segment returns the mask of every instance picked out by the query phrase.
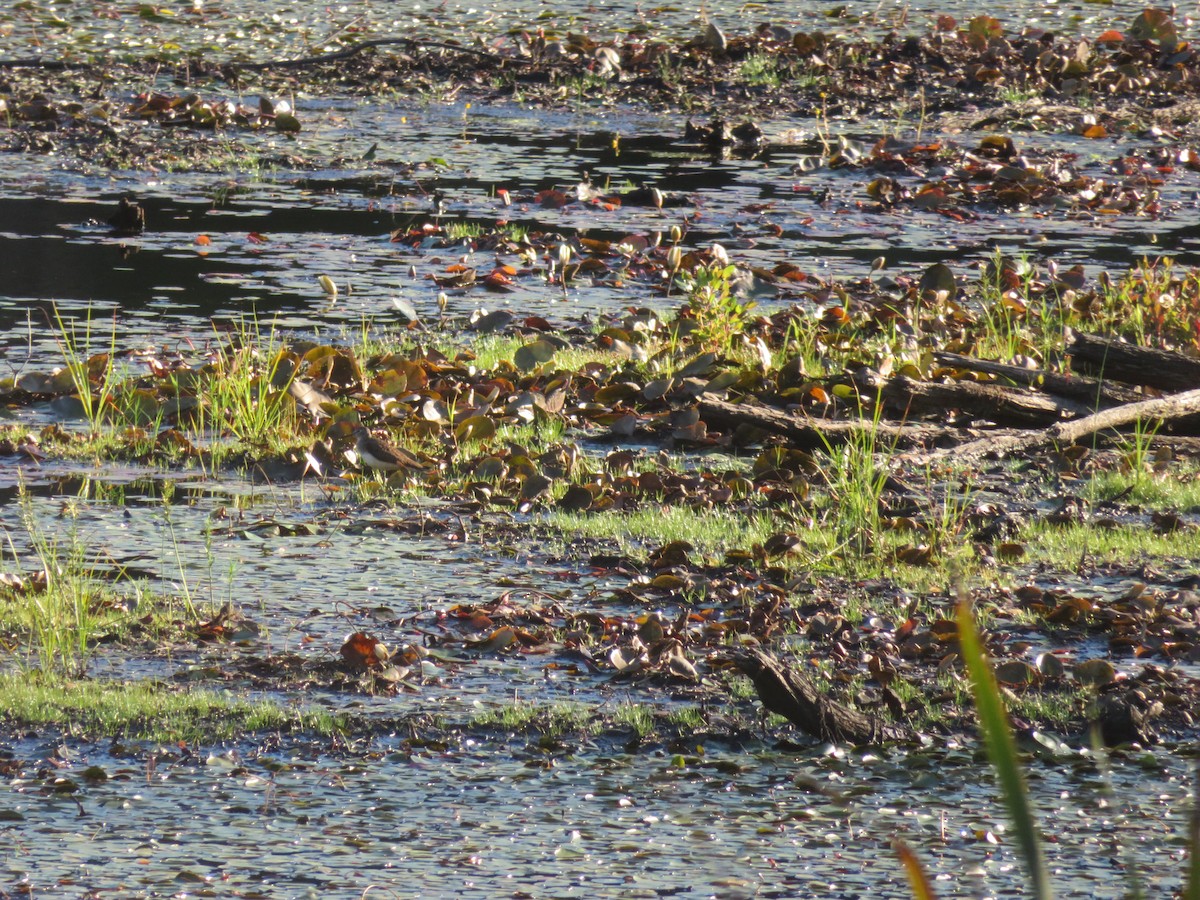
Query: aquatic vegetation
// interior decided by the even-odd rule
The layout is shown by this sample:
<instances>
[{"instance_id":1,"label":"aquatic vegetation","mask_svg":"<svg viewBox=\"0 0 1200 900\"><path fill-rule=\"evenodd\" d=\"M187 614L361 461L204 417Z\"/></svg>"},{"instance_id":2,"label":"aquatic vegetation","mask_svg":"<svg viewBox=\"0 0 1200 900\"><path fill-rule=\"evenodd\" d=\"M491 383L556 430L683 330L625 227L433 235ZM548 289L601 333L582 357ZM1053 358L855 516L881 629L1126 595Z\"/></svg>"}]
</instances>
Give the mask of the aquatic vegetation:
<instances>
[{"instance_id":1,"label":"aquatic vegetation","mask_svg":"<svg viewBox=\"0 0 1200 900\"><path fill-rule=\"evenodd\" d=\"M6 530L6 544L15 564L0 577L0 620L5 630L26 646L10 648L17 652L26 651L33 662L23 663L28 669L75 674L84 671L101 638L132 629L138 618L151 616L148 607L149 591L133 583L121 591L109 586L101 575L111 567L90 540L70 525L64 534L50 534L33 518L27 493L21 499L21 534Z\"/></svg>"},{"instance_id":2,"label":"aquatic vegetation","mask_svg":"<svg viewBox=\"0 0 1200 900\"><path fill-rule=\"evenodd\" d=\"M113 402L113 392L120 378L114 367L113 352L118 338L115 320L110 331L110 350L105 353L94 353L92 348L93 330L92 309L88 308L81 327L71 320L65 320L55 304L53 311L58 332L57 339L74 394L82 415L89 422L93 434L97 434L111 414Z\"/></svg>"},{"instance_id":3,"label":"aquatic vegetation","mask_svg":"<svg viewBox=\"0 0 1200 900\"><path fill-rule=\"evenodd\" d=\"M302 731L330 736L338 731L338 719L323 708L289 709L269 700L248 701L217 692L196 689L180 690L149 681L119 682L73 678L47 672L28 674L0 674L0 707L7 722L58 730L77 738L118 737L133 740L188 743L227 740L265 731Z\"/></svg>"},{"instance_id":4,"label":"aquatic vegetation","mask_svg":"<svg viewBox=\"0 0 1200 900\"><path fill-rule=\"evenodd\" d=\"M91 288L123 296L113 323L172 316L197 294L217 330L91 345L91 317L58 318L61 370L36 345L0 382L14 425L0 431L0 458L28 471L49 497L36 528L12 527L0 612L11 660L55 680L6 703L13 722L176 743L275 729L328 734L318 753L420 772L422 786L447 767L463 776L454 789L495 788L473 837L481 858L506 787L519 782L539 800L584 760L588 802L620 797L604 830L575 825L580 806L545 813L567 837L555 860L595 853L598 832L645 829L674 789L718 771L733 794L769 783L770 803L745 817L761 841L870 843L864 772L917 770L902 814L919 836L950 772L975 772L969 737L982 721L1037 880L1030 820L996 712L1011 708L1024 740L1048 753L1096 717L1105 743L1142 747L1192 734L1200 686L1183 665L1198 658L1194 611L1196 273L1169 258L1187 242L1186 211L1197 182L1192 52L1169 15L1146 12L1114 34L1099 17L1052 33L982 16L903 34L904 15L831 10L828 29L766 24L746 34L715 23L589 30L587 8L464 40L475 25L413 11L401 37L366 38L386 11L331 9L268 29L231 9L144 9L136 14L155 27L179 20L179 43L61 77L7 62L0 144L113 178L101 202L133 216L61 226ZM887 727L864 733L941 740L935 764L906 749L808 752L793 717L763 718L753 685L730 664L748 652L778 653L838 708ZM30 3L0 25L10 38L87 55L79 11ZM123 516L101 539L155 550L117 577L45 521L107 520L117 502ZM120 484L66 495L60 476L93 459L125 462ZM339 813L355 852L413 802L370 804L368 828ZM311 810L274 821L281 831L319 818L310 797L271 786L261 815L286 801ZM153 673L139 684L79 678L101 645L115 672ZM1012 846L977 838L961 818L951 827L1003 871ZM158 70L216 27L229 32L163 80ZM972 584L979 628L952 613L960 581ZM902 857L920 896L934 896L913 844ZM123 194L133 168L155 173L136 203ZM357 774L334 761L315 780L340 786ZM793 818L778 811L793 790L814 801ZM828 800L840 821L801 832ZM692 816L688 841L726 828ZM23 280L13 298L58 294ZM185 169L221 171L198 189ZM778 891L796 890L785 859ZM241 310L271 308L270 327ZM947 841L943 867L965 858Z\"/></svg>"}]
</instances>

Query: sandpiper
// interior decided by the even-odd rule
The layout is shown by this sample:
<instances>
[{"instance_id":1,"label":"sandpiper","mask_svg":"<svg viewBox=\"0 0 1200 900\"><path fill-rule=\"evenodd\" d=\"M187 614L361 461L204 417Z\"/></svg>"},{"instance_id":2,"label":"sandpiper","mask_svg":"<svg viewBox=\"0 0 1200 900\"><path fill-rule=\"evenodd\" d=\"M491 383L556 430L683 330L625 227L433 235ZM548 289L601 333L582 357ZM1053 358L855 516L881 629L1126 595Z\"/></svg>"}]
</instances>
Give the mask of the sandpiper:
<instances>
[{"instance_id":1,"label":"sandpiper","mask_svg":"<svg viewBox=\"0 0 1200 900\"><path fill-rule=\"evenodd\" d=\"M428 467L415 455L386 441L373 437L365 425L359 425L353 432L356 438L356 452L362 466L384 472L393 472L402 470L406 472L425 472Z\"/></svg>"}]
</instances>

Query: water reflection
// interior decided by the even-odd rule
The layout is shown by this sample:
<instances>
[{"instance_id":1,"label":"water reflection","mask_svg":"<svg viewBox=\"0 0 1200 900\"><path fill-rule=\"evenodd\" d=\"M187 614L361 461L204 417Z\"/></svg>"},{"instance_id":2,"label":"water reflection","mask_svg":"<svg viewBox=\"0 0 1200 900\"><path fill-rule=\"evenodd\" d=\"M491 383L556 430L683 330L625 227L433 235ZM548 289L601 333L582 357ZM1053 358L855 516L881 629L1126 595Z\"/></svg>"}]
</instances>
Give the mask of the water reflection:
<instances>
[{"instance_id":1,"label":"water reflection","mask_svg":"<svg viewBox=\"0 0 1200 900\"><path fill-rule=\"evenodd\" d=\"M69 313L104 320L115 310L120 345L158 344L165 335L200 343L212 338L211 320L255 321L260 327L332 334L397 322L391 300L400 297L427 318L436 316L437 278L458 260L488 270L495 254L473 251L471 235L493 229L499 220L530 232L618 240L630 234L654 238L682 225L688 247L722 242L740 263L769 268L785 261L827 278L862 277L876 256L885 255L893 271L919 272L932 262L949 262L962 270L1000 250L1112 270L1135 264L1143 255L1176 254L1182 264L1199 262L1200 230L1190 213L1200 195L1200 174L1179 167L1160 189L1166 216L1156 222L1136 215L1080 217L1069 210L982 210L977 221L954 221L919 209L885 210L864 202L864 171L799 168L813 149L777 122L765 148L750 158L716 159L703 148L662 139L683 130L678 122L615 113L603 126L566 114L545 114L538 129L517 110L447 108L405 109L358 103L340 127L363 148L387 141L390 152L409 159L390 176L364 164L314 173L278 171L231 177L178 173L150 182L54 176L36 197L26 191L28 159L18 160L12 180L0 179L0 217L8 251L0 261L0 342L11 364L56 360L60 355L47 306L53 301ZM670 305L649 286L616 289L580 279L572 285L567 302L536 268L508 295L452 290L452 313L503 305L563 322L622 305ZM612 210L576 203L557 209L526 199L506 208L496 191L570 190L584 178L615 193L649 183L680 199L679 208L629 204ZM1107 148L1081 138L1023 136L1021 148L1076 151L1089 171L1105 169L1104 152L1120 155L1137 147ZM144 235L117 238L101 224L122 194L134 193L145 207L150 227ZM388 236L428 224L456 227L461 237L447 242L392 243ZM326 274L340 286L338 300L330 304L317 279Z\"/></svg>"}]
</instances>

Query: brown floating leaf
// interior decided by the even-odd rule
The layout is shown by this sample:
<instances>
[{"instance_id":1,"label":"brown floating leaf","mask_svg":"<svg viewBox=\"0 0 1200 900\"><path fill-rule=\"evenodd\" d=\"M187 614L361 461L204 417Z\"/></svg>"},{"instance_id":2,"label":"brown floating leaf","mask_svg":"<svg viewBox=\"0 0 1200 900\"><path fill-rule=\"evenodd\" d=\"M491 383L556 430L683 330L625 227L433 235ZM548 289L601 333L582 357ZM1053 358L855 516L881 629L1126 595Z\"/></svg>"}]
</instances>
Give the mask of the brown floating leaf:
<instances>
[{"instance_id":1,"label":"brown floating leaf","mask_svg":"<svg viewBox=\"0 0 1200 900\"><path fill-rule=\"evenodd\" d=\"M387 649L378 639L361 632L356 632L347 639L340 649L340 653L349 668L355 671L364 671L380 668L389 656Z\"/></svg>"},{"instance_id":2,"label":"brown floating leaf","mask_svg":"<svg viewBox=\"0 0 1200 900\"><path fill-rule=\"evenodd\" d=\"M924 272L918 284L918 291L920 296L924 297L930 294L946 299L952 299L955 295L957 287L953 273L948 266L939 263L931 266Z\"/></svg>"},{"instance_id":3,"label":"brown floating leaf","mask_svg":"<svg viewBox=\"0 0 1200 900\"><path fill-rule=\"evenodd\" d=\"M1025 556L1026 548L1023 543L1015 542L1005 542L998 545L996 549L997 554L1001 559L1010 560L1017 560Z\"/></svg>"},{"instance_id":4,"label":"brown floating leaf","mask_svg":"<svg viewBox=\"0 0 1200 900\"><path fill-rule=\"evenodd\" d=\"M540 340L522 346L515 352L513 359L514 365L523 371L531 371L542 365L551 361L556 351L556 346L548 341Z\"/></svg>"},{"instance_id":5,"label":"brown floating leaf","mask_svg":"<svg viewBox=\"0 0 1200 900\"><path fill-rule=\"evenodd\" d=\"M1040 679L1040 674L1038 670L1028 663L1022 660L1008 660L995 666L994 673L998 682L1004 685L1019 687L1026 687L1037 683Z\"/></svg>"},{"instance_id":6,"label":"brown floating leaf","mask_svg":"<svg viewBox=\"0 0 1200 900\"><path fill-rule=\"evenodd\" d=\"M552 480L538 473L534 473L525 478L522 484L520 495L522 500L527 501L531 501L536 499L546 492L552 485Z\"/></svg>"},{"instance_id":7,"label":"brown floating leaf","mask_svg":"<svg viewBox=\"0 0 1200 900\"><path fill-rule=\"evenodd\" d=\"M1055 680L1061 678L1065 673L1065 668L1061 660L1054 653L1043 653L1038 655L1035 661L1035 665L1043 677L1048 680Z\"/></svg>"},{"instance_id":8,"label":"brown floating leaf","mask_svg":"<svg viewBox=\"0 0 1200 900\"><path fill-rule=\"evenodd\" d=\"M495 422L489 417L485 415L476 415L463 420L455 429L455 438L463 443L475 440L486 440L494 436L496 432Z\"/></svg>"},{"instance_id":9,"label":"brown floating leaf","mask_svg":"<svg viewBox=\"0 0 1200 900\"><path fill-rule=\"evenodd\" d=\"M571 485L558 503L558 507L564 511L573 512L585 511L591 507L594 499L592 493L585 487L581 485Z\"/></svg>"},{"instance_id":10,"label":"brown floating leaf","mask_svg":"<svg viewBox=\"0 0 1200 900\"><path fill-rule=\"evenodd\" d=\"M1134 20L1129 29L1128 36L1135 40L1153 40L1169 45L1173 48L1178 41L1178 32L1169 12L1159 8L1145 8Z\"/></svg>"}]
</instances>

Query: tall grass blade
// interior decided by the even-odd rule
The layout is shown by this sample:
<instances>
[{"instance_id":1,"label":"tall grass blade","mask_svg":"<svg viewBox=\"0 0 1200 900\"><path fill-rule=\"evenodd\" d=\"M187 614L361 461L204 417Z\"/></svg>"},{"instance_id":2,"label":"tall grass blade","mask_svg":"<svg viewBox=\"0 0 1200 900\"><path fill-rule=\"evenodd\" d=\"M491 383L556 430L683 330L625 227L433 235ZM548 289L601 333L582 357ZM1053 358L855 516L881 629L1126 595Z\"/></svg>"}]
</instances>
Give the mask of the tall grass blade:
<instances>
[{"instance_id":1,"label":"tall grass blade","mask_svg":"<svg viewBox=\"0 0 1200 900\"><path fill-rule=\"evenodd\" d=\"M1183 900L1200 900L1200 760L1197 760L1194 794L1189 819L1187 884L1183 896Z\"/></svg>"},{"instance_id":2,"label":"tall grass blade","mask_svg":"<svg viewBox=\"0 0 1200 900\"><path fill-rule=\"evenodd\" d=\"M981 728L989 758L996 772L1004 799L1032 885L1035 900L1050 900L1051 894L1047 870L1036 825L1002 698L982 645L970 600L964 592L958 604L957 620L961 652L969 677Z\"/></svg>"},{"instance_id":3,"label":"tall grass blade","mask_svg":"<svg viewBox=\"0 0 1200 900\"><path fill-rule=\"evenodd\" d=\"M916 854L901 839L893 839L893 848L904 867L915 900L938 900L928 876Z\"/></svg>"}]
</instances>

